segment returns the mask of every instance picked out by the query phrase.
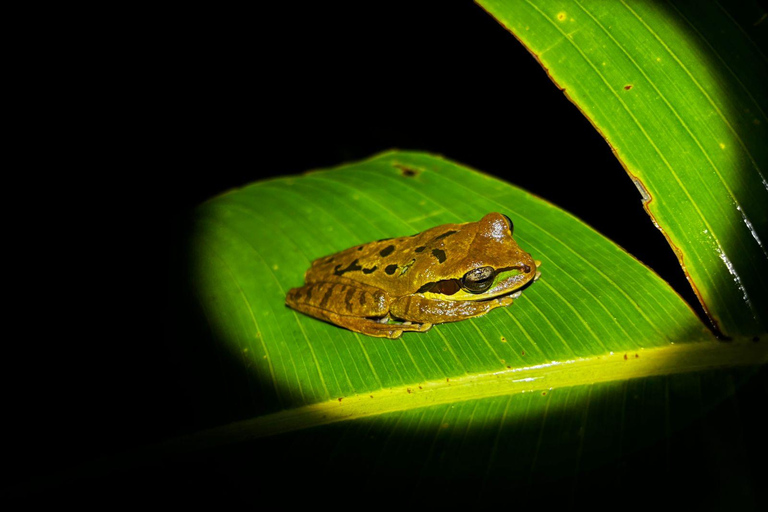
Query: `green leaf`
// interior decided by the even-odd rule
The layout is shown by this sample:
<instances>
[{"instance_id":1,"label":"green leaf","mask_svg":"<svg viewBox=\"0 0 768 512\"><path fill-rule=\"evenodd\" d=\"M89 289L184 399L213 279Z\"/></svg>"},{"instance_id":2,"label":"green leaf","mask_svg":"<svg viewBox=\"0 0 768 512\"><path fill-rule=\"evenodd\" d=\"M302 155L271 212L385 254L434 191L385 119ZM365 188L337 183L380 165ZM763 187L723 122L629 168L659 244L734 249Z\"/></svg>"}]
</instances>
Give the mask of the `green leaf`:
<instances>
[{"instance_id":1,"label":"green leaf","mask_svg":"<svg viewBox=\"0 0 768 512\"><path fill-rule=\"evenodd\" d=\"M484 7L534 54L553 79L605 137L644 196L646 209L673 247L703 305L721 331L730 335L756 335L768 331L768 194L768 68L766 56L765 13L752 2L670 2L528 1L478 0Z\"/></svg>"},{"instance_id":2,"label":"green leaf","mask_svg":"<svg viewBox=\"0 0 768 512\"><path fill-rule=\"evenodd\" d=\"M260 182L209 201L198 210L197 276L204 309L217 334L264 380L262 393L272 405L269 410L333 400L398 387L444 383L446 378L487 376L533 366L657 348L669 349L671 343L705 340L706 330L687 305L659 278L625 252L571 216L517 188L435 157L411 153L389 153L360 163L298 177ZM402 340L385 341L350 332L298 313L284 306L285 292L303 284L303 274L313 260L345 248L376 239L409 235L441 223L476 221L490 211L502 211L513 219L517 243L542 262L542 277L511 306L474 320L438 325L425 334L406 334Z\"/></svg>"},{"instance_id":3,"label":"green leaf","mask_svg":"<svg viewBox=\"0 0 768 512\"><path fill-rule=\"evenodd\" d=\"M403 471L413 471L413 490L422 496L438 485L446 501L466 492L482 501L495 501L496 491L573 479L580 470L612 466L625 454L641 452L650 457L641 467L669 461L670 454L653 447L722 400L749 376L751 367L768 361L767 344L744 341L728 344L715 341L688 306L664 281L621 249L567 213L515 187L443 159L420 153L393 152L335 169L256 183L213 199L198 208L194 240L194 279L204 313L217 339L241 361L233 370L251 383L253 418L177 441L167 448L212 447L235 442L241 470L254 460L289 471L307 486L328 484L318 473L343 474L345 483L371 492ZM366 337L303 315L283 306L287 290L303 283L303 273L313 259L370 240L411 234L437 224L476 220L489 211L500 211L513 218L518 244L542 262L542 277L511 306L468 321L437 325L426 333L407 333L398 341ZM444 489L446 480L469 481L467 488ZM348 465L361 466L353 475L346 474Z\"/></svg>"}]
</instances>

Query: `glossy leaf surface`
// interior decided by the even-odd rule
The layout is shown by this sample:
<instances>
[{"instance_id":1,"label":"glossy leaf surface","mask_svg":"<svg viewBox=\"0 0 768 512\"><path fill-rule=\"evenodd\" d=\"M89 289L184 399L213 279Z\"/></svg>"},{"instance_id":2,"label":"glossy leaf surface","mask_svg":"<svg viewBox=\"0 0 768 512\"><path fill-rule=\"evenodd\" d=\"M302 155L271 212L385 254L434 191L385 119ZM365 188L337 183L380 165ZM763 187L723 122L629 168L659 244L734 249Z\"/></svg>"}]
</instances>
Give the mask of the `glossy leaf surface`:
<instances>
[{"instance_id":1,"label":"glossy leaf surface","mask_svg":"<svg viewBox=\"0 0 768 512\"><path fill-rule=\"evenodd\" d=\"M655 274L617 246L565 212L506 183L436 157L418 153L394 152L335 169L256 183L213 199L198 208L194 275L201 304L214 335L240 362L235 370L251 383L253 418L181 440L180 446L216 446L234 442L245 467L249 460L302 460L300 474L310 482L320 467L341 474L351 465L363 465L345 480L367 490L407 467L416 470L416 494L457 479L471 484L453 493L496 502L499 487L507 490L570 480L580 468L611 467L624 457L652 446L640 465L675 462L657 443L683 428L731 393L749 374L750 367L768 360L765 343L715 341L681 298ZM477 319L435 326L428 333L407 333L399 340L369 338L297 313L283 306L286 291L303 283L303 273L313 259L370 240L409 234L443 223L476 220L489 211L502 211L514 220L517 243L542 261L542 277L511 306ZM589 482L581 482L578 492L587 492Z\"/></svg>"},{"instance_id":2,"label":"glossy leaf surface","mask_svg":"<svg viewBox=\"0 0 768 512\"><path fill-rule=\"evenodd\" d=\"M203 305L215 332L242 358L263 388L259 394L268 397L269 410L305 405L396 387L424 385L458 377L486 375L540 365L670 346L673 342L705 340L705 329L685 303L657 276L619 248L566 213L507 184L432 156L409 153L393 153L333 170L257 183L211 200L199 208L197 274ZM442 223L479 220L488 211L502 211L515 222L515 238L522 247L543 262L542 277L511 306L474 320L438 325L426 333L407 333L399 340L383 340L360 335L297 313L283 305L287 289L303 284L303 274L313 259L371 240L408 235Z\"/></svg>"},{"instance_id":3,"label":"glossy leaf surface","mask_svg":"<svg viewBox=\"0 0 768 512\"><path fill-rule=\"evenodd\" d=\"M768 62L766 55L765 13L751 2L639 2L482 0L478 2L530 50L554 80L605 137L645 198L645 208L674 248L705 308L725 334L760 335L768 330L768 166Z\"/></svg>"}]
</instances>

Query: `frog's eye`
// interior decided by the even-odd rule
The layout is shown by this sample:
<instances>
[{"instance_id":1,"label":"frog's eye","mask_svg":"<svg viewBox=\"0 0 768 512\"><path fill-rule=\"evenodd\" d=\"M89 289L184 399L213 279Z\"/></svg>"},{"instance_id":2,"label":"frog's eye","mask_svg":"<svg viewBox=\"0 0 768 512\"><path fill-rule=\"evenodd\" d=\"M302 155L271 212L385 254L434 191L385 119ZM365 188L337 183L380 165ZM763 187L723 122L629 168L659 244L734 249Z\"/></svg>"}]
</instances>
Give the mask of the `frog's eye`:
<instances>
[{"instance_id":1,"label":"frog's eye","mask_svg":"<svg viewBox=\"0 0 768 512\"><path fill-rule=\"evenodd\" d=\"M468 272L461 278L460 283L462 288L472 293L481 293L489 289L493 282L495 270L491 267L481 267Z\"/></svg>"},{"instance_id":2,"label":"frog's eye","mask_svg":"<svg viewBox=\"0 0 768 512\"><path fill-rule=\"evenodd\" d=\"M507 215L501 214L504 217L508 224L510 232L513 232L514 228L513 222L511 220Z\"/></svg>"}]
</instances>

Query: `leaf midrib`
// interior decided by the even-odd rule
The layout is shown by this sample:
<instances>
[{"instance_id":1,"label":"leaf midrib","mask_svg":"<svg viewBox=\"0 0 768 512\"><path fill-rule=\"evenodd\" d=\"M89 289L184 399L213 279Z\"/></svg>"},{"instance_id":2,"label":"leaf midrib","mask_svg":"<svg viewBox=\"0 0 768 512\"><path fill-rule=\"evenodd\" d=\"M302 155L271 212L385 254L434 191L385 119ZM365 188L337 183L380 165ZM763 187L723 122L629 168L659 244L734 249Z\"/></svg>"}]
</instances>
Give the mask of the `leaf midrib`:
<instances>
[{"instance_id":1,"label":"leaf midrib","mask_svg":"<svg viewBox=\"0 0 768 512\"><path fill-rule=\"evenodd\" d=\"M745 366L763 365L768 363L768 344L744 339L729 342L711 341L695 341L627 352L619 352L491 372L469 374L464 376L398 386L292 408L215 428L172 441L172 445L180 444L186 447L207 448L286 433L339 422L432 406L527 392L539 392L547 390L606 382Z\"/></svg>"}]
</instances>

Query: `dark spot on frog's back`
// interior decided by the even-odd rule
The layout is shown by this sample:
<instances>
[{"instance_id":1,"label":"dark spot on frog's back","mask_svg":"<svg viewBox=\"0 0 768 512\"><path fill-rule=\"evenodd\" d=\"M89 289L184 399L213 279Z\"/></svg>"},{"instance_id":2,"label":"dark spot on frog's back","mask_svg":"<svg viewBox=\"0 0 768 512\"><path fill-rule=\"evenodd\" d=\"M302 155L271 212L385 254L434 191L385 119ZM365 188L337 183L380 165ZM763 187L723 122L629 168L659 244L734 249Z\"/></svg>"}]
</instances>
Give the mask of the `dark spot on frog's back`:
<instances>
[{"instance_id":1,"label":"dark spot on frog's back","mask_svg":"<svg viewBox=\"0 0 768 512\"><path fill-rule=\"evenodd\" d=\"M379 253L381 257L385 257L389 255L395 250L395 246L394 245L390 245L382 249Z\"/></svg>"},{"instance_id":2,"label":"dark spot on frog's back","mask_svg":"<svg viewBox=\"0 0 768 512\"><path fill-rule=\"evenodd\" d=\"M396 271L399 265L393 264L388 266L385 269L385 273L389 275L393 275Z\"/></svg>"},{"instance_id":3,"label":"dark spot on frog's back","mask_svg":"<svg viewBox=\"0 0 768 512\"><path fill-rule=\"evenodd\" d=\"M373 268L363 268L362 271L365 274L370 274L377 270L378 267L376 266L371 267Z\"/></svg>"},{"instance_id":4,"label":"dark spot on frog's back","mask_svg":"<svg viewBox=\"0 0 768 512\"><path fill-rule=\"evenodd\" d=\"M419 246L421 247L417 247L415 250L416 253L420 253L425 250L426 247L424 246Z\"/></svg>"},{"instance_id":5,"label":"dark spot on frog's back","mask_svg":"<svg viewBox=\"0 0 768 512\"><path fill-rule=\"evenodd\" d=\"M445 238L454 234L458 232L454 230L450 230L452 231L448 231L438 236L434 239L435 241L438 240Z\"/></svg>"},{"instance_id":6,"label":"dark spot on frog's back","mask_svg":"<svg viewBox=\"0 0 768 512\"><path fill-rule=\"evenodd\" d=\"M359 260L355 259L346 269L342 269L340 264L336 266L334 270L334 274L340 276L347 272L358 271L362 270L362 268L359 264Z\"/></svg>"},{"instance_id":7,"label":"dark spot on frog's back","mask_svg":"<svg viewBox=\"0 0 768 512\"><path fill-rule=\"evenodd\" d=\"M435 256L440 264L442 264L446 259L446 255L444 251L440 249L433 249L432 252L433 256Z\"/></svg>"}]
</instances>

